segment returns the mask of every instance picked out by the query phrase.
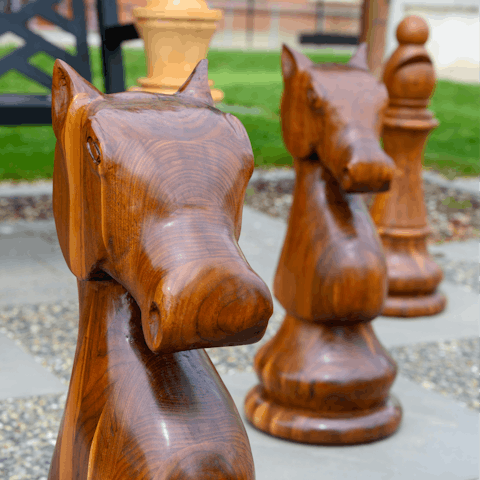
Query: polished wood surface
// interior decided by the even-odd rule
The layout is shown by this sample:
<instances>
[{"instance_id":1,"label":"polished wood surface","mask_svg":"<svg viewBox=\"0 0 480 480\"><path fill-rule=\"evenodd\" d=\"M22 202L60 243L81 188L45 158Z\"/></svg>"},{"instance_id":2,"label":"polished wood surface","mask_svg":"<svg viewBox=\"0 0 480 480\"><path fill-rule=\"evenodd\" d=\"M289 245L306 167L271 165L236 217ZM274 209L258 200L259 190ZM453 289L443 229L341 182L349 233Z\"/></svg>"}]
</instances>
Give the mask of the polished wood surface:
<instances>
[{"instance_id":1,"label":"polished wood surface","mask_svg":"<svg viewBox=\"0 0 480 480\"><path fill-rule=\"evenodd\" d=\"M208 85L206 60L202 60L175 96L135 92L103 95L66 64L57 60L54 71L52 94L53 127L57 140L55 157L53 206L59 240L66 262L78 279L80 311L78 344L65 411L52 462L49 480L184 480L203 479L254 480L254 469L248 438L232 400L202 347L248 344L261 338L273 309L271 295L262 280L252 271L238 245L244 195L253 167L251 144L239 120L214 108Z\"/></svg>"},{"instance_id":2,"label":"polished wood surface","mask_svg":"<svg viewBox=\"0 0 480 480\"><path fill-rule=\"evenodd\" d=\"M366 42L368 46L367 51L367 63L370 70L376 78L381 78L383 66L383 61L385 50L388 17L389 17L390 0L363 0L360 43Z\"/></svg>"},{"instance_id":3,"label":"polished wood surface","mask_svg":"<svg viewBox=\"0 0 480 480\"><path fill-rule=\"evenodd\" d=\"M135 26L144 42L147 67L147 76L136 80L140 87L134 87L130 89L156 93L174 94L185 81L196 65L201 59L206 58L211 39L223 15L222 10L218 9L210 9L204 0L184 0L180 1L160 0L147 0L145 5L134 8L132 12L135 19ZM209 83L213 100L218 103L224 98L224 94L221 90L212 88L214 83L211 79Z\"/></svg>"},{"instance_id":4,"label":"polished wood surface","mask_svg":"<svg viewBox=\"0 0 480 480\"><path fill-rule=\"evenodd\" d=\"M353 444L373 441L392 434L398 427L401 419L401 409L397 401L388 395L396 374L396 365L377 339L369 322L381 312L387 291L386 265L379 238L369 214L359 193L384 191L388 188L394 172L394 163L380 148L379 137L388 96L386 89L368 70L366 63L366 45L362 44L348 65L314 64L306 57L285 47L282 54L282 68L285 86L281 106L282 131L285 143L294 158L296 180L288 227L274 282L274 293L287 312L284 322L275 337L261 348L255 358L255 369L261 383L247 394L245 409L248 420L257 428L272 435L300 442L318 444Z\"/></svg>"},{"instance_id":5,"label":"polished wood surface","mask_svg":"<svg viewBox=\"0 0 480 480\"><path fill-rule=\"evenodd\" d=\"M432 113L426 108L434 89L436 80L433 64L424 46L428 36L428 25L420 16L409 16L400 23L397 30L398 47L386 64L384 74L384 81L389 91L390 103L386 113L383 135L384 149L394 159L397 169L390 191L377 195L371 209L371 213L380 234L386 254L389 284L389 292L382 315L412 317L437 314L446 307L446 297L436 289L443 277L442 271L429 254L427 247L427 239L430 233L428 225L423 191L422 168L423 150L429 134L438 124Z\"/></svg>"}]
</instances>

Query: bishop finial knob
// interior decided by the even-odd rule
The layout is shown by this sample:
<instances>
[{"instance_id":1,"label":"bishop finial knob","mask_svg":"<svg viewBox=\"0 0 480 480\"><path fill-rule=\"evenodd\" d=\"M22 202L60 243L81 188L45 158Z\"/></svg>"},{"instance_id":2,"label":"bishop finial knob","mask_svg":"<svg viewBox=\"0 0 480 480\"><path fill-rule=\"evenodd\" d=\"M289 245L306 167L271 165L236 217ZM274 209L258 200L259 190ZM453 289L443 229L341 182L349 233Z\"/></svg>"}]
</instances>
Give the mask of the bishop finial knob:
<instances>
[{"instance_id":1,"label":"bishop finial knob","mask_svg":"<svg viewBox=\"0 0 480 480\"><path fill-rule=\"evenodd\" d=\"M429 30L427 22L421 17L413 15L402 20L397 29L397 38L400 44L385 65L383 80L388 90L390 98L390 105L418 108L426 107L435 87L436 80L434 66L427 50L424 45L428 38Z\"/></svg>"},{"instance_id":2,"label":"bishop finial knob","mask_svg":"<svg viewBox=\"0 0 480 480\"><path fill-rule=\"evenodd\" d=\"M411 15L402 20L397 29L396 34L397 39L400 44L417 44L422 45L426 43L429 35L428 23L421 17L415 15Z\"/></svg>"}]
</instances>

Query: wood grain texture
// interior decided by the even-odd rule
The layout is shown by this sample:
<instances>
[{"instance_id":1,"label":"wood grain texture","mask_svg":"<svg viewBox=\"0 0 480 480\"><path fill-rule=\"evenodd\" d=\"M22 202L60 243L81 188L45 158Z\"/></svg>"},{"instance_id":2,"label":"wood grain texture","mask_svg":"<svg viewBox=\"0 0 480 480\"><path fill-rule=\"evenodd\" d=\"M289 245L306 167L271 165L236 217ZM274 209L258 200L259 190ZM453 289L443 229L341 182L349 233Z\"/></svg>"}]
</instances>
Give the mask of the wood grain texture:
<instances>
[{"instance_id":1,"label":"wood grain texture","mask_svg":"<svg viewBox=\"0 0 480 480\"><path fill-rule=\"evenodd\" d=\"M52 92L53 127L57 138L55 157L53 207L59 240L66 262L78 279L80 311L79 337L67 403L48 480L130 480L134 478L149 480L254 480L253 462L246 432L232 400L205 352L198 348L252 343L262 337L273 308L271 296L263 281L252 271L238 245L245 188L254 166L251 146L242 124L236 118L215 109L208 89L207 62L202 60L176 96L139 93L103 95L66 64L56 60Z\"/></svg>"},{"instance_id":2,"label":"wood grain texture","mask_svg":"<svg viewBox=\"0 0 480 480\"><path fill-rule=\"evenodd\" d=\"M247 394L245 409L248 420L256 427L272 435L300 442L319 444L353 444L373 441L391 434L398 428L401 418L401 409L397 401L388 396L396 374L396 365L377 339L369 322L381 312L387 291L386 264L378 235L359 193L387 189L393 175L394 163L380 148L379 138L388 91L368 71L366 64L366 48L363 44L348 65L315 65L302 55L283 47L282 68L285 86L281 106L282 130L287 147L294 158L296 180L288 227L274 282L274 293L287 312L284 322L275 337L258 351L254 366L261 383Z\"/></svg>"},{"instance_id":3,"label":"wood grain texture","mask_svg":"<svg viewBox=\"0 0 480 480\"><path fill-rule=\"evenodd\" d=\"M388 18L389 14L390 0L363 0L360 42L366 42L368 46L367 57L367 63L372 74L377 78L381 78L385 48Z\"/></svg>"},{"instance_id":4,"label":"wood grain texture","mask_svg":"<svg viewBox=\"0 0 480 480\"><path fill-rule=\"evenodd\" d=\"M50 471L50 479L146 479L191 480L200 478L211 479L254 479L254 472L249 443L242 423L231 398L204 350L198 350L168 354L153 353L146 345L141 327L140 312L137 304L123 286L112 280L108 281L79 281L80 318L79 337L67 403Z\"/></svg>"},{"instance_id":5,"label":"wood grain texture","mask_svg":"<svg viewBox=\"0 0 480 480\"><path fill-rule=\"evenodd\" d=\"M423 151L430 131L439 124L427 107L435 86L435 74L433 65L424 46L428 36L428 26L421 17L409 16L400 23L397 30L398 47L386 64L384 74L384 81L390 94L390 103L386 113L383 135L384 149L394 159L397 168L390 191L378 195L370 210L383 242L387 260L389 292L382 315L413 317L437 314L446 307L446 297L436 290L443 277L442 271L429 254L427 247L427 239L430 232L428 225L423 191L422 166Z\"/></svg>"}]
</instances>

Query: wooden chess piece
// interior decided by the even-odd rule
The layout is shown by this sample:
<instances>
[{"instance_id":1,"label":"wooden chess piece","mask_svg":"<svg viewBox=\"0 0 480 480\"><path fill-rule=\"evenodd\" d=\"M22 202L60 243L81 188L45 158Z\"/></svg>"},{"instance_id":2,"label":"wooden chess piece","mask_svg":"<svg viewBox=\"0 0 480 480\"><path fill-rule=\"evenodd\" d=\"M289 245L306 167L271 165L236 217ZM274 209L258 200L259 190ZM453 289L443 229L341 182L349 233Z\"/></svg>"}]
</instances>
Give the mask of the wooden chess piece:
<instances>
[{"instance_id":1,"label":"wooden chess piece","mask_svg":"<svg viewBox=\"0 0 480 480\"><path fill-rule=\"evenodd\" d=\"M379 146L383 112L388 102L387 89L369 72L366 62L366 43L362 45L347 65L314 64L306 57L284 46L282 56L284 89L281 106L282 133L286 146L294 158L296 177L293 200L286 237L274 282L274 293L287 312L284 322L275 337L262 347L256 355L254 365L261 383L248 393L245 403L246 416L255 427L272 435L300 442L316 444L355 444L377 440L395 432L401 420L401 406L388 393L396 375L396 365L375 336L370 322L381 312L387 289L386 265L379 237L359 192L376 192L388 189L395 165Z\"/></svg>"},{"instance_id":2,"label":"wooden chess piece","mask_svg":"<svg viewBox=\"0 0 480 480\"><path fill-rule=\"evenodd\" d=\"M437 126L438 122L426 107L434 89L436 80L433 64L424 46L428 36L428 25L420 16L409 16L400 23L397 30L398 47L386 64L383 78L391 99L385 117L383 135L384 151L394 159L397 169L389 191L377 195L371 209L371 213L382 240L386 256L389 285L388 295L382 315L412 317L437 314L446 307L446 297L436 289L443 277L442 271L429 254L427 248L427 238L431 232L428 226L423 190L422 169L423 151L429 132Z\"/></svg>"},{"instance_id":3,"label":"wooden chess piece","mask_svg":"<svg viewBox=\"0 0 480 480\"><path fill-rule=\"evenodd\" d=\"M266 285L251 269L238 246L245 190L253 169L253 155L247 134L239 120L214 108L208 85L206 60L201 61L176 96L134 92L103 95L65 63L56 60L53 77L52 100L53 127L57 140L55 155L53 205L60 246L69 267L78 280L80 313L78 342L68 396L48 480L184 480L203 479L254 480L254 468L248 438L235 406L203 347L245 344L261 339L272 311L272 300Z\"/></svg>"},{"instance_id":4,"label":"wooden chess piece","mask_svg":"<svg viewBox=\"0 0 480 480\"><path fill-rule=\"evenodd\" d=\"M139 90L156 93L174 94L185 81L195 66L201 59L206 58L211 39L223 15L221 9L210 9L204 0L147 0L145 6L139 6L133 9L133 14L136 28L144 42L147 67L147 76L137 79L138 86L134 86L130 90ZM209 80L213 102L220 102L224 97L224 93L220 90L213 87L214 82Z\"/></svg>"}]
</instances>

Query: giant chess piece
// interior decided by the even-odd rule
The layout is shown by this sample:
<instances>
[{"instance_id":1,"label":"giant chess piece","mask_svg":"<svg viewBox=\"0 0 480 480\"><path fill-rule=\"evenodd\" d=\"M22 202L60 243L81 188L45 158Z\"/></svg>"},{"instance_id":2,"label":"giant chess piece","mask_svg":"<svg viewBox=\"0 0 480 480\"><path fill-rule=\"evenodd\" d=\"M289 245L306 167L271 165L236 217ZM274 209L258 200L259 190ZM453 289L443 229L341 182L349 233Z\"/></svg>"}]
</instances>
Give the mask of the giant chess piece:
<instances>
[{"instance_id":1,"label":"giant chess piece","mask_svg":"<svg viewBox=\"0 0 480 480\"><path fill-rule=\"evenodd\" d=\"M282 54L282 68L285 87L281 107L282 132L286 146L294 158L296 177L293 201L286 237L274 282L274 293L287 312L284 322L275 337L261 348L255 358L255 369L261 383L247 394L245 409L248 420L257 428L272 435L300 442L316 444L355 444L377 440L395 432L401 421L401 407L389 392L396 375L396 365L375 336L370 322L381 312L387 291L386 264L378 234L359 193L387 190L394 171L394 163L380 148L379 137L388 96L385 88L367 69L365 43L347 65L312 63L308 58L285 47Z\"/></svg>"},{"instance_id":2,"label":"giant chess piece","mask_svg":"<svg viewBox=\"0 0 480 480\"><path fill-rule=\"evenodd\" d=\"M263 336L273 304L265 283L251 270L238 246L245 190L253 169L253 155L246 131L239 120L214 108L208 85L206 60L202 60L175 96L135 92L104 95L58 59L53 72L52 105L53 128L57 139L55 155L53 205L60 246L69 267L78 280L80 312L78 342L66 406L51 465L49 480L125 480L144 479L167 480L254 480L253 459L245 429L231 397L203 348L251 343Z\"/></svg>"},{"instance_id":3,"label":"giant chess piece","mask_svg":"<svg viewBox=\"0 0 480 480\"><path fill-rule=\"evenodd\" d=\"M428 36L428 26L420 16L409 16L400 23L397 30L398 47L386 64L383 77L390 96L390 102L386 113L383 135L384 151L394 159L397 169L389 191L376 196L371 212L382 240L386 256L389 285L388 295L382 315L412 317L437 314L445 308L447 298L436 289L443 277L442 271L429 254L427 248L427 239L430 233L427 220L423 189L422 170L423 151L430 131L439 124L427 107L435 85L435 74L432 62L424 46Z\"/></svg>"},{"instance_id":4,"label":"giant chess piece","mask_svg":"<svg viewBox=\"0 0 480 480\"><path fill-rule=\"evenodd\" d=\"M137 79L138 86L134 86L129 90L168 94L174 94L185 81L196 65L201 59L206 58L211 39L223 15L220 9L210 9L204 0L147 0L145 6L139 6L133 9L133 14L136 28L144 42L147 67L147 76ZM221 90L212 88L214 82L210 79L209 84L214 102L220 102L225 95Z\"/></svg>"}]
</instances>

